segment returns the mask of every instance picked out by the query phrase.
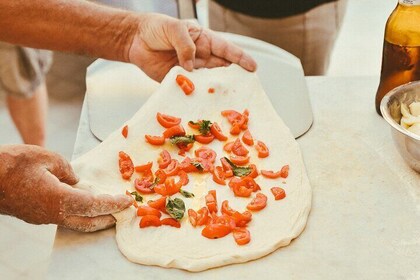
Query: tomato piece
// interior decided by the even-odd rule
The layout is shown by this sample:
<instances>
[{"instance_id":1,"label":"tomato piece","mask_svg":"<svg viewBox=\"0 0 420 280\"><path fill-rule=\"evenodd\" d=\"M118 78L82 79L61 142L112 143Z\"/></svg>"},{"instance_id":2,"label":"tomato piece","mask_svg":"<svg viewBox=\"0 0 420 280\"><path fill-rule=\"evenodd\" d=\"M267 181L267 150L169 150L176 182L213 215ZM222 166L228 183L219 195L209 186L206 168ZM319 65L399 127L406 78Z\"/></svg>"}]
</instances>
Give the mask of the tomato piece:
<instances>
[{"instance_id":1,"label":"tomato piece","mask_svg":"<svg viewBox=\"0 0 420 280\"><path fill-rule=\"evenodd\" d=\"M120 151L119 154L119 170L121 174L123 179L128 180L129 180L134 172L134 166L132 161L129 155L122 151Z\"/></svg>"},{"instance_id":2,"label":"tomato piece","mask_svg":"<svg viewBox=\"0 0 420 280\"><path fill-rule=\"evenodd\" d=\"M265 208L267 204L267 196L261 193L257 193L255 198L253 198L251 202L247 205L247 209L251 210L252 211L259 211Z\"/></svg>"},{"instance_id":3,"label":"tomato piece","mask_svg":"<svg viewBox=\"0 0 420 280\"><path fill-rule=\"evenodd\" d=\"M195 172L199 170L192 164L192 162L191 158L187 157L181 162L180 167L180 169L186 172Z\"/></svg>"},{"instance_id":4,"label":"tomato piece","mask_svg":"<svg viewBox=\"0 0 420 280\"><path fill-rule=\"evenodd\" d=\"M121 132L124 138L127 138L128 134L128 125L125 125L122 130L122 132Z\"/></svg>"},{"instance_id":5,"label":"tomato piece","mask_svg":"<svg viewBox=\"0 0 420 280\"><path fill-rule=\"evenodd\" d=\"M146 206L142 205L137 208L137 216L141 216L152 215L156 216L160 218L161 216L161 212L158 210L149 206Z\"/></svg>"},{"instance_id":6,"label":"tomato piece","mask_svg":"<svg viewBox=\"0 0 420 280\"><path fill-rule=\"evenodd\" d=\"M231 162L237 165L246 165L249 161L249 156L230 156L230 158Z\"/></svg>"},{"instance_id":7,"label":"tomato piece","mask_svg":"<svg viewBox=\"0 0 420 280\"><path fill-rule=\"evenodd\" d=\"M240 120L237 122L241 129L246 130L248 128L249 112L246 108L241 116Z\"/></svg>"},{"instance_id":8,"label":"tomato piece","mask_svg":"<svg viewBox=\"0 0 420 280\"><path fill-rule=\"evenodd\" d=\"M212 94L216 91L215 90L214 88L208 88L208 93Z\"/></svg>"},{"instance_id":9,"label":"tomato piece","mask_svg":"<svg viewBox=\"0 0 420 280\"><path fill-rule=\"evenodd\" d=\"M160 211L165 212L167 211L163 211L164 209L166 210L166 196L163 196L156 200L149 200L147 203L149 206Z\"/></svg>"},{"instance_id":10,"label":"tomato piece","mask_svg":"<svg viewBox=\"0 0 420 280\"><path fill-rule=\"evenodd\" d=\"M208 193L205 197L206 205L210 213L217 213L217 204L216 191L214 190L212 190L208 192Z\"/></svg>"},{"instance_id":11,"label":"tomato piece","mask_svg":"<svg viewBox=\"0 0 420 280\"><path fill-rule=\"evenodd\" d=\"M225 175L222 167L217 165L213 171L213 177L212 177L214 182L221 185L226 185L225 179Z\"/></svg>"},{"instance_id":12,"label":"tomato piece","mask_svg":"<svg viewBox=\"0 0 420 280\"><path fill-rule=\"evenodd\" d=\"M152 145L156 145L159 146L164 144L165 142L165 138L163 136L159 136L145 135L145 137L146 141Z\"/></svg>"},{"instance_id":13,"label":"tomato piece","mask_svg":"<svg viewBox=\"0 0 420 280\"><path fill-rule=\"evenodd\" d=\"M280 177L285 178L287 178L289 174L289 165L286 165L282 167L280 171Z\"/></svg>"},{"instance_id":14,"label":"tomato piece","mask_svg":"<svg viewBox=\"0 0 420 280\"><path fill-rule=\"evenodd\" d=\"M275 198L275 200L280 200L286 197L286 194L284 189L280 187L273 187L270 189L273 194Z\"/></svg>"},{"instance_id":15,"label":"tomato piece","mask_svg":"<svg viewBox=\"0 0 420 280\"><path fill-rule=\"evenodd\" d=\"M258 170L255 164L250 164L249 167L251 168L251 172L247 175L252 178L256 178L259 174L258 175Z\"/></svg>"},{"instance_id":16,"label":"tomato piece","mask_svg":"<svg viewBox=\"0 0 420 280\"><path fill-rule=\"evenodd\" d=\"M184 145L186 144L177 144L177 146L179 149L178 155L183 156L185 156L185 153L189 151L193 147L194 143L187 143L189 144Z\"/></svg>"},{"instance_id":17,"label":"tomato piece","mask_svg":"<svg viewBox=\"0 0 420 280\"><path fill-rule=\"evenodd\" d=\"M151 187L153 183L148 179L140 178L136 178L134 184L135 189L141 193L144 194L150 194L154 192L153 188L151 188Z\"/></svg>"},{"instance_id":18,"label":"tomato piece","mask_svg":"<svg viewBox=\"0 0 420 280\"><path fill-rule=\"evenodd\" d=\"M165 138L169 138L175 136L184 136L186 134L184 129L182 125L176 125L166 129L163 133L163 137Z\"/></svg>"},{"instance_id":19,"label":"tomato piece","mask_svg":"<svg viewBox=\"0 0 420 280\"><path fill-rule=\"evenodd\" d=\"M225 200L222 202L221 211L222 213L228 215L228 216L232 216L236 211L231 208L230 207L227 200Z\"/></svg>"},{"instance_id":20,"label":"tomato piece","mask_svg":"<svg viewBox=\"0 0 420 280\"><path fill-rule=\"evenodd\" d=\"M185 76L181 74L178 74L176 78L176 81L178 85L183 91L186 95L188 95L192 94L195 89L195 87L192 81Z\"/></svg>"},{"instance_id":21,"label":"tomato piece","mask_svg":"<svg viewBox=\"0 0 420 280\"><path fill-rule=\"evenodd\" d=\"M207 134L209 135L194 135L194 139L198 142L202 144L208 144L212 142L214 140L215 136L211 134Z\"/></svg>"},{"instance_id":22,"label":"tomato piece","mask_svg":"<svg viewBox=\"0 0 420 280\"><path fill-rule=\"evenodd\" d=\"M178 125L181 123L181 119L180 118L164 114L158 112L156 116L157 120L162 127L169 128Z\"/></svg>"},{"instance_id":23,"label":"tomato piece","mask_svg":"<svg viewBox=\"0 0 420 280\"><path fill-rule=\"evenodd\" d=\"M189 126L194 129L197 130L200 128L200 124L199 120L198 122L189 121L188 123L188 127Z\"/></svg>"},{"instance_id":24,"label":"tomato piece","mask_svg":"<svg viewBox=\"0 0 420 280\"><path fill-rule=\"evenodd\" d=\"M216 152L213 150L209 148L203 146L196 150L195 149L195 154L196 156L212 163L214 163L216 159Z\"/></svg>"},{"instance_id":25,"label":"tomato piece","mask_svg":"<svg viewBox=\"0 0 420 280\"><path fill-rule=\"evenodd\" d=\"M239 227L245 227L252 219L252 213L248 211L241 213L237 211L234 211L234 212L231 216L235 221L236 226Z\"/></svg>"},{"instance_id":26,"label":"tomato piece","mask_svg":"<svg viewBox=\"0 0 420 280\"><path fill-rule=\"evenodd\" d=\"M249 130L246 130L242 136L242 140L245 144L249 146L253 146L254 145L254 141L252 136Z\"/></svg>"},{"instance_id":27,"label":"tomato piece","mask_svg":"<svg viewBox=\"0 0 420 280\"><path fill-rule=\"evenodd\" d=\"M166 225L178 228L182 227L181 226L180 222L175 219L171 218L164 218L166 219L162 219L161 222L162 225Z\"/></svg>"},{"instance_id":28,"label":"tomato piece","mask_svg":"<svg viewBox=\"0 0 420 280\"><path fill-rule=\"evenodd\" d=\"M225 144L223 148L224 150L225 151L229 153L232 151L232 148L234 144L234 141L230 142L229 142Z\"/></svg>"},{"instance_id":29,"label":"tomato piece","mask_svg":"<svg viewBox=\"0 0 420 280\"><path fill-rule=\"evenodd\" d=\"M219 125L215 122L213 122L210 128L210 130L211 134L215 136L216 138L217 139L221 141L226 141L228 139L227 136L224 135Z\"/></svg>"},{"instance_id":30,"label":"tomato piece","mask_svg":"<svg viewBox=\"0 0 420 280\"><path fill-rule=\"evenodd\" d=\"M197 225L197 212L192 209L188 209L188 217L190 222L193 227L196 227Z\"/></svg>"},{"instance_id":31,"label":"tomato piece","mask_svg":"<svg viewBox=\"0 0 420 280\"><path fill-rule=\"evenodd\" d=\"M177 193L178 193L182 186L182 184L180 182L176 183L175 182L173 178L172 178L165 180L165 184L167 195L173 195Z\"/></svg>"},{"instance_id":32,"label":"tomato piece","mask_svg":"<svg viewBox=\"0 0 420 280\"><path fill-rule=\"evenodd\" d=\"M260 158L264 158L268 156L269 155L269 151L266 145L261 141L257 141L256 149L257 149L259 159Z\"/></svg>"},{"instance_id":33,"label":"tomato piece","mask_svg":"<svg viewBox=\"0 0 420 280\"><path fill-rule=\"evenodd\" d=\"M203 229L201 233L202 235L203 236L210 239L214 239L221 238L229 234L232 230L229 225L221 224L207 224Z\"/></svg>"},{"instance_id":34,"label":"tomato piece","mask_svg":"<svg viewBox=\"0 0 420 280\"><path fill-rule=\"evenodd\" d=\"M189 209L188 212L190 223L191 223L193 227L200 226L207 224L209 220L208 209L205 207L202 208L197 211L199 212L194 211L193 209Z\"/></svg>"},{"instance_id":35,"label":"tomato piece","mask_svg":"<svg viewBox=\"0 0 420 280\"><path fill-rule=\"evenodd\" d=\"M135 166L134 168L136 172L140 173L145 172L151 170L152 166L153 166L153 162L148 162L148 163L141 165Z\"/></svg>"},{"instance_id":36,"label":"tomato piece","mask_svg":"<svg viewBox=\"0 0 420 280\"><path fill-rule=\"evenodd\" d=\"M172 160L170 153L166 150L164 150L160 153L160 157L157 162L158 162L159 168L163 169L167 167L168 167Z\"/></svg>"},{"instance_id":37,"label":"tomato piece","mask_svg":"<svg viewBox=\"0 0 420 280\"><path fill-rule=\"evenodd\" d=\"M251 239L250 232L245 228L235 228L232 232L235 242L239 245L245 245L249 243Z\"/></svg>"},{"instance_id":38,"label":"tomato piece","mask_svg":"<svg viewBox=\"0 0 420 280\"><path fill-rule=\"evenodd\" d=\"M151 227L151 226L156 227L162 226L161 225L161 223L160 218L154 215L147 215L142 217L139 224L140 228Z\"/></svg>"},{"instance_id":39,"label":"tomato piece","mask_svg":"<svg viewBox=\"0 0 420 280\"><path fill-rule=\"evenodd\" d=\"M229 185L232 189L235 195L235 196L244 197L249 197L253 191L254 192L260 190L260 188L258 184L251 177L248 176L240 178L235 177L230 180Z\"/></svg>"},{"instance_id":40,"label":"tomato piece","mask_svg":"<svg viewBox=\"0 0 420 280\"><path fill-rule=\"evenodd\" d=\"M225 110L221 112L222 116L226 117L231 124L235 123L233 122L238 122L241 118L242 114L234 110Z\"/></svg>"},{"instance_id":41,"label":"tomato piece","mask_svg":"<svg viewBox=\"0 0 420 280\"><path fill-rule=\"evenodd\" d=\"M232 147L232 151L235 155L240 156L246 156L249 152L246 148L242 143L239 138L237 138L234 143Z\"/></svg>"},{"instance_id":42,"label":"tomato piece","mask_svg":"<svg viewBox=\"0 0 420 280\"><path fill-rule=\"evenodd\" d=\"M178 160L174 159L172 159L170 163L166 168L164 171L167 177L172 176L173 176L177 175L180 169Z\"/></svg>"},{"instance_id":43,"label":"tomato piece","mask_svg":"<svg viewBox=\"0 0 420 280\"><path fill-rule=\"evenodd\" d=\"M232 171L233 174L232 166L229 164L225 158L221 158L220 160L224 171L225 173L229 171Z\"/></svg>"},{"instance_id":44,"label":"tomato piece","mask_svg":"<svg viewBox=\"0 0 420 280\"><path fill-rule=\"evenodd\" d=\"M282 178L286 178L288 177L289 165L286 165L282 167L280 171L275 172L270 170L261 170L261 174L265 177L267 178L274 179L282 177Z\"/></svg>"},{"instance_id":45,"label":"tomato piece","mask_svg":"<svg viewBox=\"0 0 420 280\"><path fill-rule=\"evenodd\" d=\"M231 128L230 130L230 134L233 135L239 135L241 131L241 127L238 123L234 123Z\"/></svg>"},{"instance_id":46,"label":"tomato piece","mask_svg":"<svg viewBox=\"0 0 420 280\"><path fill-rule=\"evenodd\" d=\"M231 230L233 230L236 226L235 220L230 216L223 214L221 216L217 216L217 214L216 213L212 213L212 216L208 223L209 224L219 224L228 225Z\"/></svg>"},{"instance_id":47,"label":"tomato piece","mask_svg":"<svg viewBox=\"0 0 420 280\"><path fill-rule=\"evenodd\" d=\"M164 170L160 169L158 169L155 173L155 175L157 183L161 183L165 182L165 181L167 177L167 176Z\"/></svg>"}]
</instances>

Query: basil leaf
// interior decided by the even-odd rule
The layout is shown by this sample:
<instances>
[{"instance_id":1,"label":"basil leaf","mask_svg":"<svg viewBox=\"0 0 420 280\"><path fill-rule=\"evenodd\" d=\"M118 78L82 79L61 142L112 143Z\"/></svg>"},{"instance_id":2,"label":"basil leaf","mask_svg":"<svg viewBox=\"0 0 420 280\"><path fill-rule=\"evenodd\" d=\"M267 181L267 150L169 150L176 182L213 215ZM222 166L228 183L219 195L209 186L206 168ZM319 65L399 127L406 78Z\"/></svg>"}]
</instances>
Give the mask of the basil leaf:
<instances>
[{"instance_id":1,"label":"basil leaf","mask_svg":"<svg viewBox=\"0 0 420 280\"><path fill-rule=\"evenodd\" d=\"M143 198L139 193L138 195L137 191L132 192L130 193L133 197L134 195L135 200L141 203L143 202Z\"/></svg>"},{"instance_id":2,"label":"basil leaf","mask_svg":"<svg viewBox=\"0 0 420 280\"><path fill-rule=\"evenodd\" d=\"M178 192L182 193L180 194L187 198L190 198L195 196L193 193L180 189L180 191Z\"/></svg>"},{"instance_id":3,"label":"basil leaf","mask_svg":"<svg viewBox=\"0 0 420 280\"><path fill-rule=\"evenodd\" d=\"M199 122L200 128L199 126L199 131L202 135L206 135L209 134L210 130L210 129L212 122L208 120L203 120Z\"/></svg>"},{"instance_id":4,"label":"basil leaf","mask_svg":"<svg viewBox=\"0 0 420 280\"><path fill-rule=\"evenodd\" d=\"M170 142L175 145L181 144L185 145L191 143L193 143L195 140L193 135L186 135L184 136L176 136L170 137Z\"/></svg>"},{"instance_id":5,"label":"basil leaf","mask_svg":"<svg viewBox=\"0 0 420 280\"><path fill-rule=\"evenodd\" d=\"M249 167L241 167L236 165L232 162L226 157L224 157L227 162L231 165L233 173L236 176L242 177L246 176L250 174L252 170L252 168L248 166Z\"/></svg>"},{"instance_id":6,"label":"basil leaf","mask_svg":"<svg viewBox=\"0 0 420 280\"><path fill-rule=\"evenodd\" d=\"M166 204L166 209L169 215L173 218L179 221L180 220L183 218L185 211L185 205L182 199L178 198L172 199L169 197Z\"/></svg>"},{"instance_id":7,"label":"basil leaf","mask_svg":"<svg viewBox=\"0 0 420 280\"><path fill-rule=\"evenodd\" d=\"M202 163L193 161L189 164L191 164L195 167L201 172L204 170L204 165L203 167Z\"/></svg>"}]
</instances>

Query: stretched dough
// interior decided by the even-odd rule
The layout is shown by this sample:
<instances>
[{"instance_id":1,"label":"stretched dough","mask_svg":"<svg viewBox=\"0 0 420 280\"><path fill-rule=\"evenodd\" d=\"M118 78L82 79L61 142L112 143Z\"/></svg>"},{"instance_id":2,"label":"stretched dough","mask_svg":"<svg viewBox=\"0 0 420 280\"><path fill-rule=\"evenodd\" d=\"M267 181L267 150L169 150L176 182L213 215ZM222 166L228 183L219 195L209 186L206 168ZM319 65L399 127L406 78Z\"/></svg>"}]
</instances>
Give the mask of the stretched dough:
<instances>
[{"instance_id":1,"label":"stretched dough","mask_svg":"<svg viewBox=\"0 0 420 280\"><path fill-rule=\"evenodd\" d=\"M252 162L257 164L259 169L278 170L285 164L290 164L289 177L285 180L270 180L259 176L256 180L268 198L268 205L263 211L254 213L248 228L251 233L251 243L238 247L231 235L212 241L201 236L201 228L194 228L189 224L187 214L183 217L181 229L169 227L149 228L139 229L139 220L132 207L117 214L116 239L120 250L130 261L141 264L177 268L192 271L201 271L215 267L244 262L260 258L289 243L301 233L305 227L311 204L311 190L302 159L299 147L289 130L274 110L255 73L247 72L235 64L228 67L196 70L190 73L177 66L169 72L159 88L127 124L129 128L128 139L123 138L120 130L115 131L105 141L89 152L72 162L74 169L81 179L80 188L89 189L94 192L114 194L123 193L127 190L133 190L134 175L131 182L122 180L118 167L118 152L122 150L130 155L135 165L153 161L156 169L156 160L162 148L149 145L144 140L144 134L161 135L163 129L156 121L156 112L182 117L183 124L190 120L207 119L217 122L228 135L230 125L220 114L221 110L234 109L242 112L246 107L250 112L249 128L255 139L263 140L270 149L270 156L259 160L253 148L249 148ZM251 198L236 198L228 186L220 186L213 182L211 176L195 175L190 177L190 183L182 189L195 193L195 198L184 198L178 194L173 197L183 198L187 209L191 208L197 210L205 205L204 197L208 190L216 189L219 206L223 200L227 199L231 208L243 212ZM194 82L196 90L192 95L186 96L176 84L175 79L178 74L184 74ZM276 202L269 189L274 186L281 186L286 190L287 198ZM223 142L213 141L209 146L218 153L217 162L223 154ZM169 145L164 148L176 155L176 150ZM208 88L214 88L216 93L208 94ZM201 144L195 143L195 150ZM147 196L146 201L155 197Z\"/></svg>"}]
</instances>

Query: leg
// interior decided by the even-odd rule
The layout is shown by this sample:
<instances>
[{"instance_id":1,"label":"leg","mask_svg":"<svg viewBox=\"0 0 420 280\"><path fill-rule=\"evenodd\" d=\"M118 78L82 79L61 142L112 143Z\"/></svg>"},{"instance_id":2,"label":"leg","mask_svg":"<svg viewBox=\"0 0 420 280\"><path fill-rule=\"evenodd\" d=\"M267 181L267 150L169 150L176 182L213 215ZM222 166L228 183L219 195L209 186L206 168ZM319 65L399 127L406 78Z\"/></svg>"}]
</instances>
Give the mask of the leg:
<instances>
[{"instance_id":1,"label":"leg","mask_svg":"<svg viewBox=\"0 0 420 280\"><path fill-rule=\"evenodd\" d=\"M46 119L48 103L48 96L45 81L32 93L30 98L23 98L11 95L8 95L6 100L11 117L21 136L25 144L30 144L42 146L45 146L46 130Z\"/></svg>"}]
</instances>

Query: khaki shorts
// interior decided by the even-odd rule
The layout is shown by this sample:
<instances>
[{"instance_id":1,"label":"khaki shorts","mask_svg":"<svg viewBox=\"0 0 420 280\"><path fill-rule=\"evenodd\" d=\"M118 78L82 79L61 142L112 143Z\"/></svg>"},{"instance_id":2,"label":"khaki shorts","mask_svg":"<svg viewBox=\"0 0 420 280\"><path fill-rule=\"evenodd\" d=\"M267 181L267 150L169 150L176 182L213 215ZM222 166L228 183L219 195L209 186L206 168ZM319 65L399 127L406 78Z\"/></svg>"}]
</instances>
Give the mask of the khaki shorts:
<instances>
[{"instance_id":1,"label":"khaki shorts","mask_svg":"<svg viewBox=\"0 0 420 280\"><path fill-rule=\"evenodd\" d=\"M268 19L250 16L227 9L213 1L209 1L209 18L210 28L214 30L239 34L259 39L268 42L281 48L297 56L301 61L304 69L305 75L323 75L327 71L331 52L337 35L341 25L347 0L339 0L339 1L323 4L310 10L305 13L284 18L272 19Z\"/></svg>"},{"instance_id":2,"label":"khaki shorts","mask_svg":"<svg viewBox=\"0 0 420 280\"><path fill-rule=\"evenodd\" d=\"M0 94L4 93L24 98L30 98L39 85L45 81L46 75L52 64L52 51L41 50L16 46L6 43L0 42Z\"/></svg>"}]
</instances>

